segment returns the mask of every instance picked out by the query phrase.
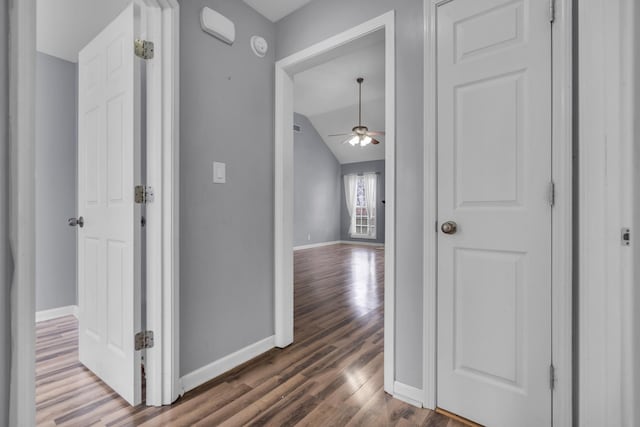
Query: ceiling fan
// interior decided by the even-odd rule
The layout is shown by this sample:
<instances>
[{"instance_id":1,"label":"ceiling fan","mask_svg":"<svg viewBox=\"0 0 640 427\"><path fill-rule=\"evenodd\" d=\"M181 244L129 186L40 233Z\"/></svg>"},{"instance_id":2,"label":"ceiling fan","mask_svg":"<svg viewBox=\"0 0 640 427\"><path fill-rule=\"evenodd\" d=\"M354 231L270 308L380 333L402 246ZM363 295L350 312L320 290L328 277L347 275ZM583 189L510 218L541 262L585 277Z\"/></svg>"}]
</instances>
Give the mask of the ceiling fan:
<instances>
[{"instance_id":1,"label":"ceiling fan","mask_svg":"<svg viewBox=\"0 0 640 427\"><path fill-rule=\"evenodd\" d=\"M362 125L361 114L362 116L362 85L364 78L359 76L356 80L359 86L358 118L358 125L353 128L351 133L336 134L328 135L329 137L344 136L348 136L348 138L343 141L343 144L348 143L354 146L359 145L363 147L369 144L378 144L381 142L374 138L374 136L382 136L386 133L382 131L369 131L367 127Z\"/></svg>"}]
</instances>

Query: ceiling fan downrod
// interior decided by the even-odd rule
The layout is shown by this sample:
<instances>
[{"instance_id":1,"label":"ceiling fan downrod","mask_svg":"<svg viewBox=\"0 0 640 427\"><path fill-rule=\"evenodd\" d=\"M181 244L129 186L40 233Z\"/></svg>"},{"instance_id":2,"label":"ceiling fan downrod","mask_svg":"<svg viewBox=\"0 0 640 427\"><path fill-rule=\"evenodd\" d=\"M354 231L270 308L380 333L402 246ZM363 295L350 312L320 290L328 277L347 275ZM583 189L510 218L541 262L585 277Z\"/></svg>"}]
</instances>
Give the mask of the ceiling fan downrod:
<instances>
[{"instance_id":1,"label":"ceiling fan downrod","mask_svg":"<svg viewBox=\"0 0 640 427\"><path fill-rule=\"evenodd\" d=\"M362 100L362 84L364 80L364 78L362 77L358 77L357 80L356 80L359 86L359 102L358 127L361 128L362 126L361 120Z\"/></svg>"},{"instance_id":2,"label":"ceiling fan downrod","mask_svg":"<svg viewBox=\"0 0 640 427\"><path fill-rule=\"evenodd\" d=\"M332 134L328 136L349 136L343 143L348 143L354 146L358 145L363 147L369 144L375 145L381 143L372 136L384 135L384 131L369 131L368 127L362 125L362 84L365 78L357 76L356 81L358 84L358 124L352 128L352 133L348 134Z\"/></svg>"}]
</instances>

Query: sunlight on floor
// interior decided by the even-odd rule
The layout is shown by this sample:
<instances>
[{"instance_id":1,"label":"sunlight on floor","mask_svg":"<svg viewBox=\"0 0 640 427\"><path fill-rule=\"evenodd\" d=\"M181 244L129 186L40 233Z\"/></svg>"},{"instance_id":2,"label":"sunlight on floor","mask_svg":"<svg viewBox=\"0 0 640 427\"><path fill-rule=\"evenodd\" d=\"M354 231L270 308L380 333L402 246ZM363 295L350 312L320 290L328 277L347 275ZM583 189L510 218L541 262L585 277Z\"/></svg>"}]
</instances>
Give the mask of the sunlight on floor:
<instances>
[{"instance_id":1,"label":"sunlight on floor","mask_svg":"<svg viewBox=\"0 0 640 427\"><path fill-rule=\"evenodd\" d=\"M360 248L356 248L351 252L350 273L350 280L353 289L351 301L353 307L358 310L358 314L364 314L371 310L379 301L382 296L378 293L378 288L376 284L376 273L377 265L376 254L368 249Z\"/></svg>"}]
</instances>

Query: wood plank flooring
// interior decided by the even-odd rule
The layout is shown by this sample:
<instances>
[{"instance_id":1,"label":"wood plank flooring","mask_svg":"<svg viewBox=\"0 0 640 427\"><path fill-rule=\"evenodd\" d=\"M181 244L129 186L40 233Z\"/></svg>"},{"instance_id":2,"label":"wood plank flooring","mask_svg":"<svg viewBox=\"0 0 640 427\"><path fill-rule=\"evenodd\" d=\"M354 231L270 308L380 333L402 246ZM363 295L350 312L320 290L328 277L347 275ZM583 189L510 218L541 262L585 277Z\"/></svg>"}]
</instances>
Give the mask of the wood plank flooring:
<instances>
[{"instance_id":1,"label":"wood plank flooring","mask_svg":"<svg viewBox=\"0 0 640 427\"><path fill-rule=\"evenodd\" d=\"M170 407L131 407L78 362L77 335L77 322L73 316L37 323L36 390L37 422L39 426L304 426L400 426L459 427L464 425L432 411L417 408L392 398L383 392L383 277L384 251L373 247L346 245L334 245L295 252L295 343L285 349L275 349L189 392Z\"/></svg>"}]
</instances>

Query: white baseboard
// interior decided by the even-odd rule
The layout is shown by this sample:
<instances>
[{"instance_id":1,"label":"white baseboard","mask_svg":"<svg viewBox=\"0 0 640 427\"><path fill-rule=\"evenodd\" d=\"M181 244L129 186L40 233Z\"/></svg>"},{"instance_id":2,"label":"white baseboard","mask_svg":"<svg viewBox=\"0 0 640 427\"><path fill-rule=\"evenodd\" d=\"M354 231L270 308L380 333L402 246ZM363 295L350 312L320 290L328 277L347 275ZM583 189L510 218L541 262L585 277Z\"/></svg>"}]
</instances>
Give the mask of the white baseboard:
<instances>
[{"instance_id":1,"label":"white baseboard","mask_svg":"<svg viewBox=\"0 0 640 427\"><path fill-rule=\"evenodd\" d=\"M422 401L423 391L417 388L395 381L394 384L394 390L393 397L397 399L401 400L411 405L422 408Z\"/></svg>"},{"instance_id":2,"label":"white baseboard","mask_svg":"<svg viewBox=\"0 0 640 427\"><path fill-rule=\"evenodd\" d=\"M369 246L380 247L384 247L384 243L357 241L342 240L336 241L324 242L306 245L295 246L293 249L295 251L299 250L315 248L320 247L340 244L357 245Z\"/></svg>"},{"instance_id":3,"label":"white baseboard","mask_svg":"<svg viewBox=\"0 0 640 427\"><path fill-rule=\"evenodd\" d=\"M270 336L211 363L188 374L184 375L181 379L183 391L187 392L248 361L275 347L275 336Z\"/></svg>"},{"instance_id":4,"label":"white baseboard","mask_svg":"<svg viewBox=\"0 0 640 427\"><path fill-rule=\"evenodd\" d=\"M67 306L51 309L39 311L35 312L35 321L38 322L55 319L61 317L72 315L78 319L78 306L76 305Z\"/></svg>"},{"instance_id":5,"label":"white baseboard","mask_svg":"<svg viewBox=\"0 0 640 427\"><path fill-rule=\"evenodd\" d=\"M341 244L358 245L370 246L381 247L385 247L384 243L371 242L359 241L354 241L344 240L339 242L337 242Z\"/></svg>"},{"instance_id":6,"label":"white baseboard","mask_svg":"<svg viewBox=\"0 0 640 427\"><path fill-rule=\"evenodd\" d=\"M328 241L330 242L325 242L310 244L306 245L296 246L292 249L295 251L304 249L308 249L325 246L340 244L342 242L338 241Z\"/></svg>"}]
</instances>

